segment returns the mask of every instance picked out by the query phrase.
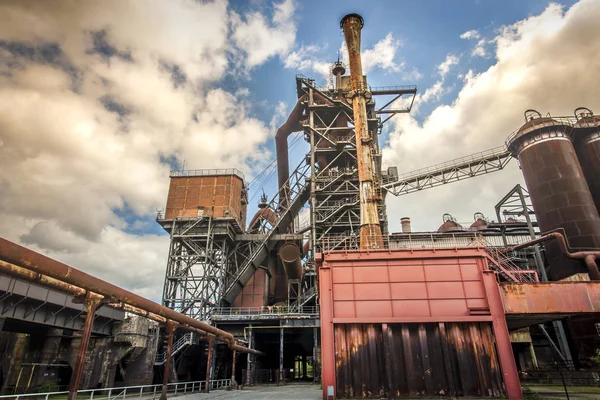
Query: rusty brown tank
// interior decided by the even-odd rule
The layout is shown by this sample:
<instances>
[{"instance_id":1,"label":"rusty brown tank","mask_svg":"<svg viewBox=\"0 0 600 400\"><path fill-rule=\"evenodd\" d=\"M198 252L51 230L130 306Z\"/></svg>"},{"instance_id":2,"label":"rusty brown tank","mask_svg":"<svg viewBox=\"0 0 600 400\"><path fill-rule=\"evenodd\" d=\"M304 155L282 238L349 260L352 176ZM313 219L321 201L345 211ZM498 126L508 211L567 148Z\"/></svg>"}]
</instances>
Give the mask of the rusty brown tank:
<instances>
[{"instance_id":1,"label":"rusty brown tank","mask_svg":"<svg viewBox=\"0 0 600 400\"><path fill-rule=\"evenodd\" d=\"M572 138L577 155L596 207L600 211L600 115L596 115L589 109L581 107L575 110L575 115L578 120L573 129Z\"/></svg>"},{"instance_id":2,"label":"rusty brown tank","mask_svg":"<svg viewBox=\"0 0 600 400\"><path fill-rule=\"evenodd\" d=\"M600 248L600 217L594 203L569 135L572 128L567 124L548 117L543 117L537 111L529 110L525 112L526 122L513 137L508 140L508 147L514 157L518 158L541 231L548 231L556 229L564 229L571 248L582 249ZM568 260L560 255L560 250L553 244L547 244L546 253L549 264L549 276L555 280L561 279L586 270L583 264L574 260Z\"/></svg>"},{"instance_id":3,"label":"rusty brown tank","mask_svg":"<svg viewBox=\"0 0 600 400\"><path fill-rule=\"evenodd\" d=\"M464 229L462 225L460 225L452 215L448 214L444 214L443 217L443 224L439 227L437 231L438 233L453 232L464 231Z\"/></svg>"},{"instance_id":4,"label":"rusty brown tank","mask_svg":"<svg viewBox=\"0 0 600 400\"><path fill-rule=\"evenodd\" d=\"M487 221L482 213L475 213L474 216L474 221L469 228L470 231L475 231L486 230L488 227L488 221Z\"/></svg>"}]
</instances>

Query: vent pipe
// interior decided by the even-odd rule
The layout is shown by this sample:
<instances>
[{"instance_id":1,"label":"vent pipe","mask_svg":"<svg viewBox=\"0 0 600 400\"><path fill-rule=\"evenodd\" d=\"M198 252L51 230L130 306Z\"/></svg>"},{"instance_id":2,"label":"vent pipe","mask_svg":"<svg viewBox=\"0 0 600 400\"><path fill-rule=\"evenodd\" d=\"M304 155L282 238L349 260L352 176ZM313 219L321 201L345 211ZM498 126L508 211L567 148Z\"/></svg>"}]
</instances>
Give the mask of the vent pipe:
<instances>
[{"instance_id":1,"label":"vent pipe","mask_svg":"<svg viewBox=\"0 0 600 400\"><path fill-rule=\"evenodd\" d=\"M403 233L410 233L412 232L411 225L411 221L409 217L404 217L399 221L401 222L402 230Z\"/></svg>"},{"instance_id":2,"label":"vent pipe","mask_svg":"<svg viewBox=\"0 0 600 400\"><path fill-rule=\"evenodd\" d=\"M360 249L367 249L382 248L382 233L379 220L377 191L374 182L374 142L372 133L368 128L366 106L366 100L369 95L363 76L360 51L361 31L364 24L363 18L357 14L349 14L342 18L341 23L348 49L351 87L348 97L352 99L354 122L356 137L357 159L359 179L360 201L360 216L361 220L360 233Z\"/></svg>"}]
</instances>

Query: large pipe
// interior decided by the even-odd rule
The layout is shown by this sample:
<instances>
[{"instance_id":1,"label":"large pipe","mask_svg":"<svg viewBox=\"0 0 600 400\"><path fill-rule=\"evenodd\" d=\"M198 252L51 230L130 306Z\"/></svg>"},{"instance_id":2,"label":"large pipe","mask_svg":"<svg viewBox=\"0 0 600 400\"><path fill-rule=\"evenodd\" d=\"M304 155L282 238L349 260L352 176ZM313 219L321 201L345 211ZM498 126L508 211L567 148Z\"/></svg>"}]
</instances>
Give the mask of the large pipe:
<instances>
[{"instance_id":1,"label":"large pipe","mask_svg":"<svg viewBox=\"0 0 600 400\"><path fill-rule=\"evenodd\" d=\"M260 221L263 219L267 220L273 227L276 223L277 218L275 213L270 207L259 208L259 210L255 214L249 224L248 228L248 232L255 232L260 226Z\"/></svg>"},{"instance_id":2,"label":"large pipe","mask_svg":"<svg viewBox=\"0 0 600 400\"><path fill-rule=\"evenodd\" d=\"M360 51L361 37L361 30L364 24L363 18L357 14L347 14L341 21L348 49L349 56L351 88L349 95L352 99L356 140L358 172L359 176L360 210L361 223L360 230L360 249L381 248L383 241L379 218L376 190L374 182L373 136L368 128L366 106L367 89L364 84Z\"/></svg>"},{"instance_id":3,"label":"large pipe","mask_svg":"<svg viewBox=\"0 0 600 400\"><path fill-rule=\"evenodd\" d=\"M285 186L289 178L289 165L288 146L287 139L291 133L302 130L302 125L301 121L305 106L307 95L305 94L299 98L295 106L292 110L284 124L278 128L275 138L278 176L279 199L280 205L287 205L289 202L289 188L286 190Z\"/></svg>"},{"instance_id":4,"label":"large pipe","mask_svg":"<svg viewBox=\"0 0 600 400\"><path fill-rule=\"evenodd\" d=\"M583 260L587 268L590 279L595 281L600 280L600 273L596 261L600 256L600 251L580 251L572 253L570 250L565 237L559 232L548 232L538 238L506 249L505 252L513 251L533 246L534 245L551 240L556 240L562 254L566 257L570 259Z\"/></svg>"},{"instance_id":5,"label":"large pipe","mask_svg":"<svg viewBox=\"0 0 600 400\"><path fill-rule=\"evenodd\" d=\"M0 237L0 258L5 261L49 277L81 288L94 293L101 295L114 302L122 302L173 321L210 333L228 343L230 347L236 345L235 340L232 334L163 306L83 272L79 270L4 239ZM241 351L251 351L249 348Z\"/></svg>"},{"instance_id":6,"label":"large pipe","mask_svg":"<svg viewBox=\"0 0 600 400\"><path fill-rule=\"evenodd\" d=\"M279 255L285 270L288 279L298 279L302 276L302 271L301 256L300 249L297 244L291 242L287 242L280 246L279 251Z\"/></svg>"}]
</instances>

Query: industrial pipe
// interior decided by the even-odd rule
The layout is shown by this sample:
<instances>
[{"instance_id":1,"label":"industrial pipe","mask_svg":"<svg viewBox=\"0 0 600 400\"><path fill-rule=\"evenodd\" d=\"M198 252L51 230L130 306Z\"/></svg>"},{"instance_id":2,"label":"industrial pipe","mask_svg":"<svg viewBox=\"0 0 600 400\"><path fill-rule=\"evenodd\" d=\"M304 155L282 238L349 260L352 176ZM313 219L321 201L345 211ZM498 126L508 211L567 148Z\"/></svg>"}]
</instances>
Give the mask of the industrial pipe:
<instances>
[{"instance_id":1,"label":"industrial pipe","mask_svg":"<svg viewBox=\"0 0 600 400\"><path fill-rule=\"evenodd\" d=\"M564 235L559 232L548 232L538 238L506 249L505 252L513 251L532 246L546 241L553 240L557 240L562 255L570 259L583 260L586 265L590 279L595 281L600 280L600 272L596 260L600 255L600 251L580 251L571 253Z\"/></svg>"},{"instance_id":2,"label":"industrial pipe","mask_svg":"<svg viewBox=\"0 0 600 400\"><path fill-rule=\"evenodd\" d=\"M291 242L287 242L280 246L279 251L279 256L281 260L288 279L299 279L302 274L302 267L300 249L297 244Z\"/></svg>"},{"instance_id":3,"label":"industrial pipe","mask_svg":"<svg viewBox=\"0 0 600 400\"><path fill-rule=\"evenodd\" d=\"M302 130L301 118L305 108L304 102L308 99L306 94L299 98L295 106L292 110L284 124L278 128L275 138L278 177L279 199L279 203L286 206L289 202L289 187L286 192L285 186L290 174L289 169L289 160L287 139L291 133Z\"/></svg>"},{"instance_id":4,"label":"industrial pipe","mask_svg":"<svg viewBox=\"0 0 600 400\"><path fill-rule=\"evenodd\" d=\"M273 227L276 223L277 219L275 212L269 207L259 208L259 209L255 214L250 222L248 226L248 232L252 232L257 230L260 225L260 220L263 219L267 220Z\"/></svg>"},{"instance_id":5,"label":"industrial pipe","mask_svg":"<svg viewBox=\"0 0 600 400\"><path fill-rule=\"evenodd\" d=\"M4 239L0 237L0 258L8 262L27 269L70 284L106 297L111 301L119 301L179 323L193 327L205 332L210 333L225 341L231 346L235 345L235 338L229 333L163 306L145 298L111 284L74 268L33 251ZM239 350L248 352L249 349Z\"/></svg>"},{"instance_id":6,"label":"industrial pipe","mask_svg":"<svg viewBox=\"0 0 600 400\"><path fill-rule=\"evenodd\" d=\"M359 179L360 213L361 222L360 231L360 249L374 249L383 247L383 241L379 218L376 187L375 186L374 163L373 154L375 150L372 134L368 128L366 106L366 99L370 94L364 84L360 51L361 37L361 31L364 24L363 18L357 14L349 14L342 18L340 25L343 29L349 55L351 90L348 95L352 99L356 139L357 159Z\"/></svg>"}]
</instances>

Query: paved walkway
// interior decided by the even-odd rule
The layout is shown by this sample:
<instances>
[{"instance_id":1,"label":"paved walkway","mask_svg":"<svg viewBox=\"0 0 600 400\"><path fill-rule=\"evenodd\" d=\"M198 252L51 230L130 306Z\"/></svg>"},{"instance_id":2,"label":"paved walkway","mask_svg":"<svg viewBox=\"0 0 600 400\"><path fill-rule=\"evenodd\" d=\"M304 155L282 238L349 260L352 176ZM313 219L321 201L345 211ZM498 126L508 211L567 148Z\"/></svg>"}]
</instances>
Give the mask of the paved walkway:
<instances>
[{"instance_id":1,"label":"paved walkway","mask_svg":"<svg viewBox=\"0 0 600 400\"><path fill-rule=\"evenodd\" d=\"M177 397L177 400L227 400L231 399L240 400L260 400L264 399L277 400L322 400L320 385L304 384L290 384L283 386L277 386L273 385L267 386L256 386L239 390L224 391L224 390L215 391L208 394L203 393L181 396Z\"/></svg>"}]
</instances>

